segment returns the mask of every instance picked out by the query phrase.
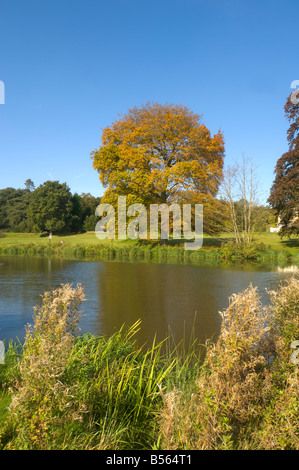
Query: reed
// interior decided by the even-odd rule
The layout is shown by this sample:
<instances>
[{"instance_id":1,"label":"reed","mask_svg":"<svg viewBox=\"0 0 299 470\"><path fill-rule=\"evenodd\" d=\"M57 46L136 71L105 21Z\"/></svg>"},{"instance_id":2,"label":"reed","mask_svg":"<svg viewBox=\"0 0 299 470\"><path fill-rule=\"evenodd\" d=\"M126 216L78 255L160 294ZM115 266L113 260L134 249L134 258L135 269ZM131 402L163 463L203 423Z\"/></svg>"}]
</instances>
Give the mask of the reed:
<instances>
[{"instance_id":1,"label":"reed","mask_svg":"<svg viewBox=\"0 0 299 470\"><path fill-rule=\"evenodd\" d=\"M0 449L111 449L135 450L142 449L182 450L223 449L230 450L299 449L299 382L296 365L291 360L293 340L299 340L299 279L294 275L281 285L277 291L269 292L270 306L262 305L256 288L249 286L246 290L231 297L229 307L223 312L221 333L216 343L207 342L203 349L192 336L176 345L171 335L165 341L158 343L154 340L150 347L139 347L133 338L142 326L139 320L127 330L122 328L110 337L81 334L77 331L81 303L84 299L84 292L81 286L74 287L65 285L58 289L44 294L41 304L36 308L32 326L27 328L25 344L10 344L7 350L5 365L0 367Z\"/></svg>"},{"instance_id":2,"label":"reed","mask_svg":"<svg viewBox=\"0 0 299 470\"><path fill-rule=\"evenodd\" d=\"M98 449L111 448L148 448L155 439L156 417L162 402L162 395L167 377L172 374L176 361L175 357L167 358L162 351L163 342L157 344L154 340L150 348L137 348L133 339L140 326L139 321L125 332L123 328L110 338L98 337L89 334L76 335L79 317L79 307L84 298L82 287L73 288L67 284L60 288L44 294L41 306L36 307L32 326L28 326L21 357L16 356L10 378L7 373L2 381L2 389L6 400L9 389L11 394L10 412L0 434L2 446L9 449L54 449L93 448Z\"/></svg>"},{"instance_id":3,"label":"reed","mask_svg":"<svg viewBox=\"0 0 299 470\"><path fill-rule=\"evenodd\" d=\"M240 250L236 248L235 244L229 242L225 244L220 248L206 249L185 251L183 247L156 245L138 243L124 246L119 243L111 244L91 244L87 245L77 244L69 245L56 242L51 245L34 243L24 244L0 245L0 255L5 255L48 256L61 257L67 259L73 259L101 261L144 262L186 264L199 264L208 263L221 265L226 264L236 264L252 262L263 263L285 264L292 263L299 263L299 256L297 252L290 253L288 249L272 249L262 245L253 246L245 250Z\"/></svg>"}]
</instances>

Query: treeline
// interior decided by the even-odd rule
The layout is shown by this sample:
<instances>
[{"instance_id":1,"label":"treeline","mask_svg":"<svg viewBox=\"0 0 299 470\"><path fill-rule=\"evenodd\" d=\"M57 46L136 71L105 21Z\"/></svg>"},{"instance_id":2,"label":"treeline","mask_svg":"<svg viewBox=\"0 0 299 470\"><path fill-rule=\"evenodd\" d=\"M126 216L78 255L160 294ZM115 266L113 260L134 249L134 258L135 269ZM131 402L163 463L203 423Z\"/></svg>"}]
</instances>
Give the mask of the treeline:
<instances>
[{"instance_id":1,"label":"treeline","mask_svg":"<svg viewBox=\"0 0 299 470\"><path fill-rule=\"evenodd\" d=\"M25 189L17 189L10 187L0 190L0 230L15 232L41 232L66 233L77 233L94 230L99 217L95 216L95 210L101 201L101 197L94 197L90 193L72 194L67 184L56 181L47 181L36 188L30 179L25 182ZM213 210L208 206L204 205L204 231L207 233L232 232L232 224L228 212L226 202L220 200L222 211ZM276 221L272 210L269 206L255 205L252 209L252 227L254 231L263 232L268 231L270 225L275 225ZM241 232L244 222L243 213L244 200L234 202L236 218L236 222Z\"/></svg>"},{"instance_id":2,"label":"treeline","mask_svg":"<svg viewBox=\"0 0 299 470\"><path fill-rule=\"evenodd\" d=\"M56 181L47 181L36 188L31 179L26 180L24 189L17 189L10 187L0 190L0 230L4 231L19 232L38 232L51 231L55 233L77 233L85 231L94 230L98 219L95 215L95 210L100 202L101 198L92 196L90 193L72 194L67 184Z\"/></svg>"},{"instance_id":3,"label":"treeline","mask_svg":"<svg viewBox=\"0 0 299 470\"><path fill-rule=\"evenodd\" d=\"M269 226L276 226L277 222L277 218L274 213L273 209L272 209L267 205L254 205L252 208L252 212L251 216L252 220L252 230L258 232L264 232L269 231ZM238 228L240 232L244 229L244 200L240 199L234 203L234 207L236 216L236 223Z\"/></svg>"}]
</instances>

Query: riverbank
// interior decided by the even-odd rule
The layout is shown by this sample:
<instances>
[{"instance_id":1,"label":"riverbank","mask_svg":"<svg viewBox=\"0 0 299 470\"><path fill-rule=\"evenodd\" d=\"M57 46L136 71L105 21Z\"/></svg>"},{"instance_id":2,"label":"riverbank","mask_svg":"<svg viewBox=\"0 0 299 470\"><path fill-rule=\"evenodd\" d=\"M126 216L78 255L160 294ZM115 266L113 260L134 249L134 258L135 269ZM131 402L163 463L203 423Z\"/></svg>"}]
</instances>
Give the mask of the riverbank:
<instances>
[{"instance_id":1,"label":"riverbank","mask_svg":"<svg viewBox=\"0 0 299 470\"><path fill-rule=\"evenodd\" d=\"M87 334L78 337L76 333L80 304L84 299L84 292L81 287L74 289L66 285L55 291L44 295L42 306L35 312L34 327L27 331L25 346L9 345L4 364L0 366L0 448L15 450L47 449L124 450L199 450L203 449L230 450L274 450L299 449L298 419L299 415L299 380L297 374L296 350L292 349L292 342L299 338L299 280L293 277L275 292L270 293L271 307L262 307L256 289L252 287L233 297L227 310L223 313L221 333L216 344L206 343L204 357L200 354L197 343L184 344L168 353L162 353L161 344L153 344L147 349L136 347L133 337L141 326L138 322L127 331L122 330L109 337L99 337Z\"/></svg>"},{"instance_id":2,"label":"riverbank","mask_svg":"<svg viewBox=\"0 0 299 470\"><path fill-rule=\"evenodd\" d=\"M254 243L248 248L239 250L229 234L222 234L217 237L204 236L203 247L199 250L184 250L184 241L171 240L164 244L160 242L152 242L125 240L98 240L94 233L90 233L61 236L54 236L50 242L48 237L35 234L22 234L2 233L0 240L0 255L57 256L67 258L108 261L134 261L180 263L198 263L209 262L214 263L251 261L299 265L299 240L294 238L289 240L281 240L277 234L259 233L254 234Z\"/></svg>"}]
</instances>

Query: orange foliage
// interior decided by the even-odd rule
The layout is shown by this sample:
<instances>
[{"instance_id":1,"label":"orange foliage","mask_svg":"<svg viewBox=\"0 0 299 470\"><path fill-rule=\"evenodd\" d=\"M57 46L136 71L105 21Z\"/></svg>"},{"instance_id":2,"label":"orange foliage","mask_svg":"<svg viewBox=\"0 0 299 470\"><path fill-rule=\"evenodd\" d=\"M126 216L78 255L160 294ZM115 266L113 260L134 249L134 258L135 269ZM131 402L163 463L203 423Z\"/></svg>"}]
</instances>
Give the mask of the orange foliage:
<instances>
[{"instance_id":1,"label":"orange foliage","mask_svg":"<svg viewBox=\"0 0 299 470\"><path fill-rule=\"evenodd\" d=\"M131 109L126 114L104 129L102 136L102 144L100 148L92 153L93 167L99 172L100 180L106 190L102 202L113 203L117 195L126 195L129 202L140 202L146 205L153 203L188 202L200 202L208 196L210 200L216 196L222 172L224 155L224 139L220 131L212 137L210 132L201 122L201 116L195 114L187 108L179 105L162 105L155 103Z\"/></svg>"}]
</instances>

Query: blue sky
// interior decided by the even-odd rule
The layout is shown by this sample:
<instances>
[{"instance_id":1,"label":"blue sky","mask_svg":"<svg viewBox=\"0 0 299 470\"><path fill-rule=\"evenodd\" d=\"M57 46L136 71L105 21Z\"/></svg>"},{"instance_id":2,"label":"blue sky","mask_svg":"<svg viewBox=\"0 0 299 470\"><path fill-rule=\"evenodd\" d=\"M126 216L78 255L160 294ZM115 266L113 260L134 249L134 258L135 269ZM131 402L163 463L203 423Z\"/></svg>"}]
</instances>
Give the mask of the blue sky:
<instances>
[{"instance_id":1,"label":"blue sky","mask_svg":"<svg viewBox=\"0 0 299 470\"><path fill-rule=\"evenodd\" d=\"M23 187L26 179L31 178L37 186L50 179L67 182L73 192L89 192L96 196L104 194L97 173L93 170L90 153L99 147L102 129L131 107L150 102L183 104L202 116L203 123L215 134L220 128L224 134L226 149L226 164L241 160L243 154L252 159L258 171L264 198L268 195L273 180L276 161L287 149L286 133L288 126L283 109L292 81L299 79L298 60L298 1L294 0L149 0L2 0L0 8L0 80L5 83L5 104L0 106L0 156L1 160L0 187Z\"/></svg>"}]
</instances>

